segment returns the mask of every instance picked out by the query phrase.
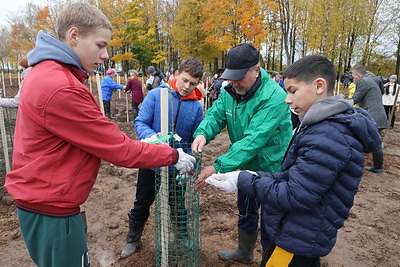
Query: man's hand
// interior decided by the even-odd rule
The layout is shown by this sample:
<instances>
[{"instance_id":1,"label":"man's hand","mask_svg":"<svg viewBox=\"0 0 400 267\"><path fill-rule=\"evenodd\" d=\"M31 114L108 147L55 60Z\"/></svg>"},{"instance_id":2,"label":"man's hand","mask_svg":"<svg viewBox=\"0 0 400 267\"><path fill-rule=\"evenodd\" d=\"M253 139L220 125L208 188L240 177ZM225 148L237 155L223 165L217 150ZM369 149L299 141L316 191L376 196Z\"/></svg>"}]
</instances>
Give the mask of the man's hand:
<instances>
[{"instance_id":1,"label":"man's hand","mask_svg":"<svg viewBox=\"0 0 400 267\"><path fill-rule=\"evenodd\" d=\"M206 143L206 138L202 135L197 135L195 139L192 144L192 149L193 153L201 153L203 148Z\"/></svg>"},{"instance_id":2,"label":"man's hand","mask_svg":"<svg viewBox=\"0 0 400 267\"><path fill-rule=\"evenodd\" d=\"M221 173L213 174L205 180L205 182L214 186L221 190L225 191L230 193L238 190L237 184L238 182L238 178L240 171L233 171L235 172Z\"/></svg>"},{"instance_id":3,"label":"man's hand","mask_svg":"<svg viewBox=\"0 0 400 267\"><path fill-rule=\"evenodd\" d=\"M205 182L205 179L212 175L216 173L216 171L213 165L212 165L204 168L201 172L197 180L195 182L197 191L198 190L202 189L207 186L208 186L208 183Z\"/></svg>"},{"instance_id":4,"label":"man's hand","mask_svg":"<svg viewBox=\"0 0 400 267\"><path fill-rule=\"evenodd\" d=\"M176 162L175 166L179 171L181 173L189 172L190 171L194 168L194 164L196 161L195 157L192 156L186 153L181 149L183 148L178 148L177 150L179 154L179 158L177 164Z\"/></svg>"}]
</instances>

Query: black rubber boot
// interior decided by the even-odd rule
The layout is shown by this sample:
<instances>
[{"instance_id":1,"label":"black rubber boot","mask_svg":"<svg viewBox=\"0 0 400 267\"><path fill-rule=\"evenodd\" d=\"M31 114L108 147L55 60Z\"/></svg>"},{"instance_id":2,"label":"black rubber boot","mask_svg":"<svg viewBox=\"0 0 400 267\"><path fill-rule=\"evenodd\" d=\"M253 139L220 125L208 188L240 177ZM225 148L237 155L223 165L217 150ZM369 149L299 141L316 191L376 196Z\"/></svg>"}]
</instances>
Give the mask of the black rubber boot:
<instances>
[{"instance_id":1,"label":"black rubber boot","mask_svg":"<svg viewBox=\"0 0 400 267\"><path fill-rule=\"evenodd\" d=\"M373 157L373 167L371 168L366 168L366 170L375 173L382 173L383 171L383 149L381 145L375 149L372 153Z\"/></svg>"},{"instance_id":2,"label":"black rubber boot","mask_svg":"<svg viewBox=\"0 0 400 267\"><path fill-rule=\"evenodd\" d=\"M239 228L238 229L238 248L235 250L223 250L219 251L219 256L221 260L231 260L240 262L245 263L253 263L254 259L254 255L253 252L257 239L258 232L254 233L245 231Z\"/></svg>"},{"instance_id":3,"label":"black rubber boot","mask_svg":"<svg viewBox=\"0 0 400 267\"><path fill-rule=\"evenodd\" d=\"M140 243L140 239L144 228L144 222L139 222L135 221L131 213L128 213L129 221L129 230L127 236L127 240L126 244L121 253L121 258L125 258L131 255L137 251L139 247Z\"/></svg>"}]
</instances>

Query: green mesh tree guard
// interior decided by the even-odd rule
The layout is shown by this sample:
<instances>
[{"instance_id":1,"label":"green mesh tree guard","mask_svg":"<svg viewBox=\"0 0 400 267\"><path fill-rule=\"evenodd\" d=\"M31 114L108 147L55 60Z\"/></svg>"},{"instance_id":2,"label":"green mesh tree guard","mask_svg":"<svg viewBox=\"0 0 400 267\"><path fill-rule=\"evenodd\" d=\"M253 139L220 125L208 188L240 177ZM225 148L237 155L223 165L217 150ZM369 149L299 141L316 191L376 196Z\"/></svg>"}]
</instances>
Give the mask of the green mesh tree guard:
<instances>
[{"instance_id":1,"label":"green mesh tree guard","mask_svg":"<svg viewBox=\"0 0 400 267\"><path fill-rule=\"evenodd\" d=\"M171 167L162 168L156 180L156 189L157 193L155 201L155 220L156 266L201 266L201 234L200 213L199 194L195 187L195 181L198 177L201 167L201 157L199 156L196 163L195 168L192 173L179 174L175 168Z\"/></svg>"},{"instance_id":2,"label":"green mesh tree guard","mask_svg":"<svg viewBox=\"0 0 400 267\"><path fill-rule=\"evenodd\" d=\"M4 177L7 172L11 170L13 145L14 133L15 123L16 121L17 109L4 108L0 107L0 130L1 134L0 147L0 178Z\"/></svg>"}]
</instances>

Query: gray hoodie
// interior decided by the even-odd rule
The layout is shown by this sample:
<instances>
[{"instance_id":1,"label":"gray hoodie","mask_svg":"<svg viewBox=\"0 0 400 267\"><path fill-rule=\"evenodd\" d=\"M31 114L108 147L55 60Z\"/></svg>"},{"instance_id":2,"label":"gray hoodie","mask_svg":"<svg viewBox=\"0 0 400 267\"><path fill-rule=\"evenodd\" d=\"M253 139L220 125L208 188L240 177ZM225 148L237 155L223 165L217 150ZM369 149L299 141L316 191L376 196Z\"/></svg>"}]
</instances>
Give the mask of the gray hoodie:
<instances>
[{"instance_id":1,"label":"gray hoodie","mask_svg":"<svg viewBox=\"0 0 400 267\"><path fill-rule=\"evenodd\" d=\"M345 99L342 94L334 96L329 96L321 99L315 102L306 113L299 116L300 123L300 128L302 128L320 122L329 117L343 112L352 108L353 106L353 99Z\"/></svg>"},{"instance_id":2,"label":"gray hoodie","mask_svg":"<svg viewBox=\"0 0 400 267\"><path fill-rule=\"evenodd\" d=\"M36 40L36 47L27 54L29 66L33 66L45 60L54 60L63 63L71 65L83 71L80 60L76 53L57 38L46 32L41 30L38 34Z\"/></svg>"}]
</instances>

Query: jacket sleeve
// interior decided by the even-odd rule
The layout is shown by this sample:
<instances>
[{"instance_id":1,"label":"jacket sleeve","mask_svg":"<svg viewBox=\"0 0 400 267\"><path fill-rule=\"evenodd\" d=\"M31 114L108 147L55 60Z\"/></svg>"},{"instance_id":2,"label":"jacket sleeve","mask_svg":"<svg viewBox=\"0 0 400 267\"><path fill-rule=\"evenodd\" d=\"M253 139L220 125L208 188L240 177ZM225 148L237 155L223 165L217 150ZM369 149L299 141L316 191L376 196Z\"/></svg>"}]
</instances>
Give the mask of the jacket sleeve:
<instances>
[{"instance_id":1,"label":"jacket sleeve","mask_svg":"<svg viewBox=\"0 0 400 267\"><path fill-rule=\"evenodd\" d=\"M119 89L123 89L124 87L122 85L118 84L112 79L109 80L109 85L110 87L116 89L114 90Z\"/></svg>"},{"instance_id":2,"label":"jacket sleeve","mask_svg":"<svg viewBox=\"0 0 400 267\"><path fill-rule=\"evenodd\" d=\"M219 98L212 106L207 112L206 116L199 125L197 129L194 134L194 138L199 135L203 135L206 138L207 144L214 139L217 134L221 132L226 125L225 110L224 105L225 107L224 98Z\"/></svg>"},{"instance_id":3,"label":"jacket sleeve","mask_svg":"<svg viewBox=\"0 0 400 267\"><path fill-rule=\"evenodd\" d=\"M121 132L117 125L107 120L87 92L72 89L60 90L52 97L47 106L44 115L45 128L59 138L97 157L117 165L125 167L144 168L153 168L163 166L167 166L176 162L178 158L177 152L166 145L153 145L135 141L131 139L125 134Z\"/></svg>"},{"instance_id":4,"label":"jacket sleeve","mask_svg":"<svg viewBox=\"0 0 400 267\"><path fill-rule=\"evenodd\" d=\"M356 83L356 88L354 94L352 98L355 104L359 103L364 97L367 93L369 89L367 82L363 79L361 79L357 82Z\"/></svg>"},{"instance_id":5,"label":"jacket sleeve","mask_svg":"<svg viewBox=\"0 0 400 267\"><path fill-rule=\"evenodd\" d=\"M158 102L157 101L156 93L160 91L156 90L151 90L145 98L140 109L139 108L139 113L137 117L134 121L135 130L137 134L139 139L144 139L153 135L157 133L152 127L155 118L160 116L154 116L157 109L156 106Z\"/></svg>"},{"instance_id":6,"label":"jacket sleeve","mask_svg":"<svg viewBox=\"0 0 400 267\"><path fill-rule=\"evenodd\" d=\"M0 107L11 108L18 108L19 103L19 99L20 91L18 91L17 95L14 96L14 98L0 98Z\"/></svg>"},{"instance_id":7,"label":"jacket sleeve","mask_svg":"<svg viewBox=\"0 0 400 267\"><path fill-rule=\"evenodd\" d=\"M133 83L132 79L129 79L127 84L125 88L125 91L128 92L132 90L132 87Z\"/></svg>"},{"instance_id":8,"label":"jacket sleeve","mask_svg":"<svg viewBox=\"0 0 400 267\"><path fill-rule=\"evenodd\" d=\"M284 100L280 101L277 95L277 99L273 101L266 101L260 105L257 111L253 116L247 128L244 133L244 137L240 140L237 141L232 144L227 153L217 158L214 164L215 169L220 172L227 172L241 169L241 166L254 158L254 155L258 154L267 144L271 138L289 138L291 137L277 136L278 135L287 133L279 129L279 128L284 120L290 121L290 115L288 107Z\"/></svg>"},{"instance_id":9,"label":"jacket sleeve","mask_svg":"<svg viewBox=\"0 0 400 267\"><path fill-rule=\"evenodd\" d=\"M298 211L311 210L320 202L327 191L331 189L332 184L336 181L338 173L340 172L351 158L351 149L342 134L337 130L332 127L325 129L315 129L301 139L298 145L297 157L291 167L282 172L276 173L268 173L258 172L258 175L254 175L248 172L241 172L238 179L238 188L245 193L255 197L261 203L290 212L291 211Z\"/></svg>"}]
</instances>

